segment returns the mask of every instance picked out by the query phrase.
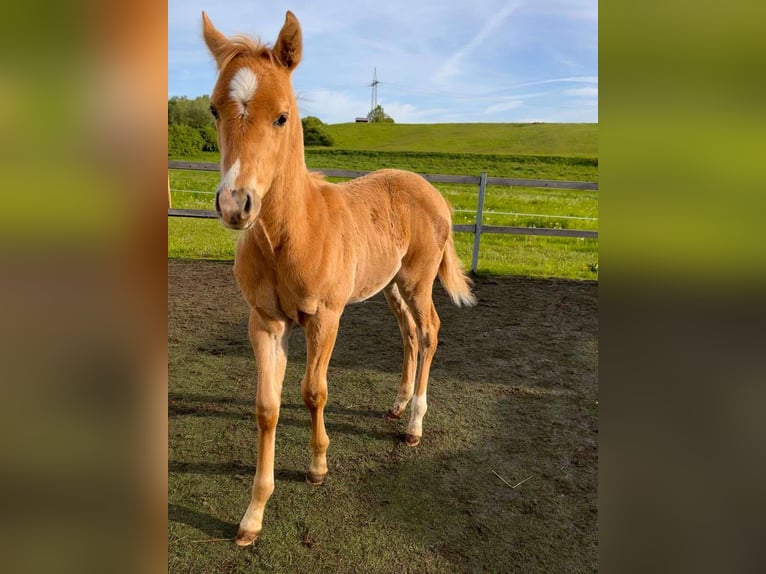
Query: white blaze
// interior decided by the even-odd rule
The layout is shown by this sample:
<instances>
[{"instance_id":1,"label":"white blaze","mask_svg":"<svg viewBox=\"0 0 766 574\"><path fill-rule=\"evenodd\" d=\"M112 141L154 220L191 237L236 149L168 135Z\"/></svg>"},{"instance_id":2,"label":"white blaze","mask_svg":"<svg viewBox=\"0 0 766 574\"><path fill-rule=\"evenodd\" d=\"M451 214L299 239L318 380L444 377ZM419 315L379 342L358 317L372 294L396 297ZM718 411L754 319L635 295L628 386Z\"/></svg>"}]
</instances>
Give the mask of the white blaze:
<instances>
[{"instance_id":1,"label":"white blaze","mask_svg":"<svg viewBox=\"0 0 766 574\"><path fill-rule=\"evenodd\" d=\"M258 80L255 74L250 68L242 67L234 75L230 83L230 95L233 101L239 105L241 113L245 113L247 104L255 94L258 86Z\"/></svg>"},{"instance_id":2,"label":"white blaze","mask_svg":"<svg viewBox=\"0 0 766 574\"><path fill-rule=\"evenodd\" d=\"M236 189L236 180L239 174L240 170L240 161L238 158L233 165L229 169L224 176L222 180L220 185L220 189L225 189L232 190Z\"/></svg>"}]
</instances>

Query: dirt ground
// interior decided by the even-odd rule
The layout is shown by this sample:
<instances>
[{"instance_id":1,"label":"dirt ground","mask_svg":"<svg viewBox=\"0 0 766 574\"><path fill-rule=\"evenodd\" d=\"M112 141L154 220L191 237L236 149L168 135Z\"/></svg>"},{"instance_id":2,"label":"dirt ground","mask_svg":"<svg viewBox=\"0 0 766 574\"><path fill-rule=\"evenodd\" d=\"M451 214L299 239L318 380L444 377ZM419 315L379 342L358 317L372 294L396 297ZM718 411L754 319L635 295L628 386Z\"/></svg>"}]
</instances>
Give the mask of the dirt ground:
<instances>
[{"instance_id":1,"label":"dirt ground","mask_svg":"<svg viewBox=\"0 0 766 574\"><path fill-rule=\"evenodd\" d=\"M405 421L387 422L382 416L395 397L401 363L401 342L395 321L381 295L346 309L330 368L327 428L331 439L328 482L313 490L302 481L308 462L308 416L300 398L299 383L305 363L304 340L299 328L293 331L277 436L276 491L267 507L263 535L253 547L242 550L227 542L201 543L207 539L231 538L246 506L254 467L255 424L253 418L255 367L247 336L247 308L234 284L231 263L169 260L169 543L171 572L597 572L597 404L598 326L597 283L511 277L476 277L477 308L461 309L452 306L438 282L434 290L435 305L443 323L433 367L422 444L414 449L401 445Z\"/></svg>"}]
</instances>

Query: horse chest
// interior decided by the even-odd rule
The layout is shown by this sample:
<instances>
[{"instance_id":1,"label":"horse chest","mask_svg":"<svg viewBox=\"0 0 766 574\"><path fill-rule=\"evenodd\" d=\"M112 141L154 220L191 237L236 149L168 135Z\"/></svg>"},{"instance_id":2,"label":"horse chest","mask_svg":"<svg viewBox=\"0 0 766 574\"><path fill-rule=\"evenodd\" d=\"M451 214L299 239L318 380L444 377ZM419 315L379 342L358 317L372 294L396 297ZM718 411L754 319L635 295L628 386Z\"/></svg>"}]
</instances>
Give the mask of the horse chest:
<instances>
[{"instance_id":1,"label":"horse chest","mask_svg":"<svg viewBox=\"0 0 766 574\"><path fill-rule=\"evenodd\" d=\"M314 315L319 307L320 299L317 295L304 292L296 286L285 282L281 282L276 285L276 290L280 308L284 314L294 322L300 323L303 316L308 315Z\"/></svg>"}]
</instances>

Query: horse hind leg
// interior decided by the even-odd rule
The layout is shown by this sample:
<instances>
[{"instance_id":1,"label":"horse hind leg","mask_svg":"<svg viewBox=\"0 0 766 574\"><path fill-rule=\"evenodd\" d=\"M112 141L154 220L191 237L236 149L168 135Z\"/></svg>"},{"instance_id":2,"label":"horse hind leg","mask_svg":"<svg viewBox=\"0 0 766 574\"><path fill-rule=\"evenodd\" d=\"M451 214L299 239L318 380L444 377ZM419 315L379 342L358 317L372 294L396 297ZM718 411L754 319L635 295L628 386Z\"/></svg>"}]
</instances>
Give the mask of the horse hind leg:
<instances>
[{"instance_id":1,"label":"horse hind leg","mask_svg":"<svg viewBox=\"0 0 766 574\"><path fill-rule=\"evenodd\" d=\"M414 393L415 378L417 363L418 347L417 328L409 308L403 299L396 284L392 283L384 291L384 295L389 306L396 317L401 333L403 344L403 362L401 379L397 396L393 405L386 415L387 419L399 419Z\"/></svg>"},{"instance_id":2,"label":"horse hind leg","mask_svg":"<svg viewBox=\"0 0 766 574\"><path fill-rule=\"evenodd\" d=\"M411 408L411 414L405 437L406 445L415 446L419 444L422 436L422 425L424 416L427 410L427 388L431 365L438 343L438 335L440 327L440 321L432 300L432 288L433 282L422 281L410 292L403 291L403 297L409 308L417 330L420 367L417 374Z\"/></svg>"}]
</instances>

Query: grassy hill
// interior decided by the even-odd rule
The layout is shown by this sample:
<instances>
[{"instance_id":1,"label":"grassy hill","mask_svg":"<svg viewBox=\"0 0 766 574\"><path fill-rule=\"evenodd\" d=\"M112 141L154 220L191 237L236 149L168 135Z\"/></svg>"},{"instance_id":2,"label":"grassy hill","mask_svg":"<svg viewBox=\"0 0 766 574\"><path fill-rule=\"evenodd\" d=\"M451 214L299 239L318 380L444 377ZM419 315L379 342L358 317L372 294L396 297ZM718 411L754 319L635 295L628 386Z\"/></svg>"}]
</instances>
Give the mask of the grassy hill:
<instances>
[{"instance_id":1,"label":"grassy hill","mask_svg":"<svg viewBox=\"0 0 766 574\"><path fill-rule=\"evenodd\" d=\"M545 124L541 123L523 124L474 123L462 124L421 124L345 123L328 125L323 128L335 139L334 148L350 150L432 152L528 155L573 156L598 157L598 124Z\"/></svg>"},{"instance_id":2,"label":"grassy hill","mask_svg":"<svg viewBox=\"0 0 766 574\"><path fill-rule=\"evenodd\" d=\"M374 170L384 168L395 168L411 170L420 173L464 175L478 175L485 170L490 176L503 177L515 177L583 181L598 181L598 158L585 157L463 153L433 152L348 150L329 148L307 148L305 152L306 163L311 168L332 168L341 169Z\"/></svg>"}]
</instances>

